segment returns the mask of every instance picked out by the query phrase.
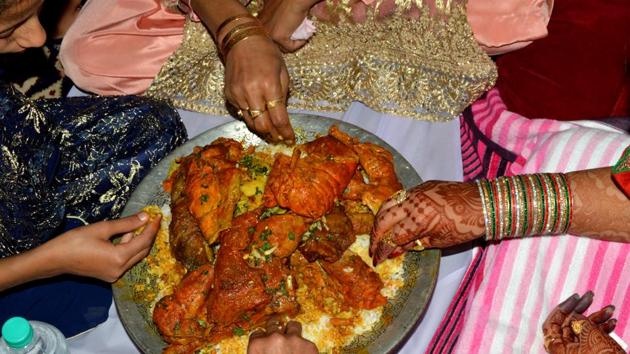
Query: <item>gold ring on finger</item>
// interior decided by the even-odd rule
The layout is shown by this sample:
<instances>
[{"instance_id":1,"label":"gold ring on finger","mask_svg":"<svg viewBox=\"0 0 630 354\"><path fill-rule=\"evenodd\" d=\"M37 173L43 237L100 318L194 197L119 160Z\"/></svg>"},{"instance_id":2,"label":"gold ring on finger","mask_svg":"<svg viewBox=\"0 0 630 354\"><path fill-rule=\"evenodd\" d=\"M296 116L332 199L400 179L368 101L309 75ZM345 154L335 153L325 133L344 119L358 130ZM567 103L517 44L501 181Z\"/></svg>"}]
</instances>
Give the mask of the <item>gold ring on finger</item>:
<instances>
[{"instance_id":1,"label":"gold ring on finger","mask_svg":"<svg viewBox=\"0 0 630 354\"><path fill-rule=\"evenodd\" d=\"M392 196L395 205L398 205L402 203L407 198L407 194L406 190L401 190L397 192Z\"/></svg>"},{"instance_id":2,"label":"gold ring on finger","mask_svg":"<svg viewBox=\"0 0 630 354\"><path fill-rule=\"evenodd\" d=\"M237 112L236 112L239 118L243 118L244 114L243 116L243 110L239 109L238 108Z\"/></svg>"},{"instance_id":3,"label":"gold ring on finger","mask_svg":"<svg viewBox=\"0 0 630 354\"><path fill-rule=\"evenodd\" d=\"M389 232L383 237L382 242L387 245L394 248L398 246L393 240L393 236L391 232Z\"/></svg>"},{"instance_id":4,"label":"gold ring on finger","mask_svg":"<svg viewBox=\"0 0 630 354\"><path fill-rule=\"evenodd\" d=\"M285 100L284 97L282 97L280 98L274 99L266 102L266 107L267 109L271 109L275 108L278 104L284 104Z\"/></svg>"},{"instance_id":5,"label":"gold ring on finger","mask_svg":"<svg viewBox=\"0 0 630 354\"><path fill-rule=\"evenodd\" d=\"M264 113L265 111L266 110L254 109L248 109L248 112L251 118L254 119L258 117Z\"/></svg>"},{"instance_id":6,"label":"gold ring on finger","mask_svg":"<svg viewBox=\"0 0 630 354\"><path fill-rule=\"evenodd\" d=\"M260 327L256 327L249 333L250 338L252 337L256 337L263 336L267 333L265 328Z\"/></svg>"},{"instance_id":7,"label":"gold ring on finger","mask_svg":"<svg viewBox=\"0 0 630 354\"><path fill-rule=\"evenodd\" d=\"M582 332L584 324L587 321L583 320L572 320L570 324L572 330L574 334L578 335Z\"/></svg>"},{"instance_id":8,"label":"gold ring on finger","mask_svg":"<svg viewBox=\"0 0 630 354\"><path fill-rule=\"evenodd\" d=\"M411 249L411 250L416 251L421 251L425 249L425 248L421 241L417 239L414 241L414 245Z\"/></svg>"}]
</instances>

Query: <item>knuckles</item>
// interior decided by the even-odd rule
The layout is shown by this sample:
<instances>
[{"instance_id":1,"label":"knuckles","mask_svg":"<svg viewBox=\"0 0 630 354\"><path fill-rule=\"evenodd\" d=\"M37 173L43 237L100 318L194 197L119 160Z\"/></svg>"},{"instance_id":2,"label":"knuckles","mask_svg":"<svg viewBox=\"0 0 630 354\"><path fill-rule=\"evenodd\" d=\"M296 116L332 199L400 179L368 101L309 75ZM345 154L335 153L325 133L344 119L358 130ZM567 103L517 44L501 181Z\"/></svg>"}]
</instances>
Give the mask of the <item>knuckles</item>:
<instances>
[{"instance_id":1,"label":"knuckles","mask_svg":"<svg viewBox=\"0 0 630 354\"><path fill-rule=\"evenodd\" d=\"M112 257L111 262L111 268L114 273L113 272L114 275L118 274L118 275L122 273L124 270L123 268L126 263L127 260L122 256L118 254L117 254Z\"/></svg>"}]
</instances>

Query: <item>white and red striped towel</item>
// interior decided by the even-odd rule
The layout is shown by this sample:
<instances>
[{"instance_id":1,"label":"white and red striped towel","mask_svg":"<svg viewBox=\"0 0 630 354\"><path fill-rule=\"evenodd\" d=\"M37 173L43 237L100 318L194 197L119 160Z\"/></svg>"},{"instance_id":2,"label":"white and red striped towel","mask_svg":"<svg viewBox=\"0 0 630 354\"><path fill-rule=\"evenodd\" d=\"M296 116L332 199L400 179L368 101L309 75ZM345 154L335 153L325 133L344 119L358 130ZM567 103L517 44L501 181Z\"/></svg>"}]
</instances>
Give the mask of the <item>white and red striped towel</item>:
<instances>
[{"instance_id":1,"label":"white and red striped towel","mask_svg":"<svg viewBox=\"0 0 630 354\"><path fill-rule=\"evenodd\" d=\"M587 314L609 304L615 305L618 322L615 332L626 342L630 342L630 244L614 243L566 235L551 237L539 237L502 242L477 250L470 268L426 353L544 353L541 325L551 310L564 299L573 294L593 290L596 296ZM472 178L540 172L564 172L612 165L630 143L630 136L597 121L563 122L543 119L531 120L506 110L497 90L492 90L462 117L462 145L465 177Z\"/></svg>"}]
</instances>

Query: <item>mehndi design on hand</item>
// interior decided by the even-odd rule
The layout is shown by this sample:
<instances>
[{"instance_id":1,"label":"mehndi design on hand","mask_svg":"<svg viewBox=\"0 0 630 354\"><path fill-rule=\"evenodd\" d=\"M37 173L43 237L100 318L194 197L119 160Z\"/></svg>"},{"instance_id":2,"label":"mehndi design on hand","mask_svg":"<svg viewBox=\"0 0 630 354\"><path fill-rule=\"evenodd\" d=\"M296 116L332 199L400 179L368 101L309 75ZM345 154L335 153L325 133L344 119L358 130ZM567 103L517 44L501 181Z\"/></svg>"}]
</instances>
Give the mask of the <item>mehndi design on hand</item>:
<instances>
[{"instance_id":1,"label":"mehndi design on hand","mask_svg":"<svg viewBox=\"0 0 630 354\"><path fill-rule=\"evenodd\" d=\"M435 247L442 248L460 244L482 236L484 232L484 222L481 201L476 185L465 183L430 181L415 187L406 192L405 199L401 198L402 194L396 194L383 204L377 216L372 234L370 250L375 264L382 262L386 258L398 255L404 251L420 246L415 240L419 240L422 247L427 248Z\"/></svg>"},{"instance_id":2,"label":"mehndi design on hand","mask_svg":"<svg viewBox=\"0 0 630 354\"><path fill-rule=\"evenodd\" d=\"M581 297L575 294L556 307L550 314L543 324L544 346L548 353L559 354L582 354L625 353L621 347L608 335L615 328L617 320L611 318L615 307L610 305L603 308L587 317L582 314L591 305L593 298L593 293L589 291Z\"/></svg>"}]
</instances>

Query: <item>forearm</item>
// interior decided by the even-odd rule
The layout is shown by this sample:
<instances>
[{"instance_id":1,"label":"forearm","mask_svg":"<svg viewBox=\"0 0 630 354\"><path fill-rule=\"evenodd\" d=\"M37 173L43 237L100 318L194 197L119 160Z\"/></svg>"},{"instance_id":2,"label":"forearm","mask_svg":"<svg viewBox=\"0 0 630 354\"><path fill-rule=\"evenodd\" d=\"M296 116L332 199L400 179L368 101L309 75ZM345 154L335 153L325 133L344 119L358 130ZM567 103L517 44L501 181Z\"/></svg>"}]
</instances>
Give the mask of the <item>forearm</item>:
<instances>
[{"instance_id":1,"label":"forearm","mask_svg":"<svg viewBox=\"0 0 630 354\"><path fill-rule=\"evenodd\" d=\"M484 206L483 212L486 224L486 239L496 241L507 238L517 238L544 235L570 234L617 242L630 242L630 201L615 184L611 176L611 168L578 171L566 174L541 174L504 177L490 181L479 181L479 189Z\"/></svg>"},{"instance_id":2,"label":"forearm","mask_svg":"<svg viewBox=\"0 0 630 354\"><path fill-rule=\"evenodd\" d=\"M31 281L54 276L59 274L55 261L45 245L43 245L35 249L13 256L0 259L0 291Z\"/></svg>"},{"instance_id":3,"label":"forearm","mask_svg":"<svg viewBox=\"0 0 630 354\"><path fill-rule=\"evenodd\" d=\"M568 175L573 196L573 219L569 229L569 233L603 240L621 242L630 242L630 200L619 189L612 180L610 167L581 171L570 173Z\"/></svg>"}]
</instances>

